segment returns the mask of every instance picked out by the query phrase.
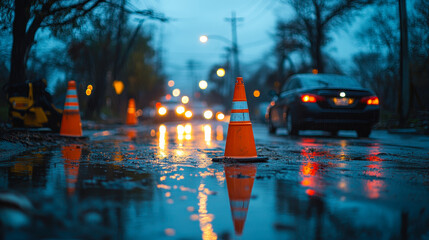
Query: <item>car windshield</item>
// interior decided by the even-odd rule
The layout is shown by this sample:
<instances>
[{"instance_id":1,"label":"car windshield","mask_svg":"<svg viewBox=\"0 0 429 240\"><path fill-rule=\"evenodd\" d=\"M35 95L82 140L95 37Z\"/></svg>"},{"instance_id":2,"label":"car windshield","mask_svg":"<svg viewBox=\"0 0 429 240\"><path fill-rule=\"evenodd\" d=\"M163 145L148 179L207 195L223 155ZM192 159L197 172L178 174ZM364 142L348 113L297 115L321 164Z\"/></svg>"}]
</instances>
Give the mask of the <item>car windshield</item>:
<instances>
[{"instance_id":1,"label":"car windshield","mask_svg":"<svg viewBox=\"0 0 429 240\"><path fill-rule=\"evenodd\" d=\"M301 75L300 80L304 88L362 88L362 87L359 82L358 82L352 78L344 76L325 74L319 74L317 75L308 75L302 76Z\"/></svg>"}]
</instances>

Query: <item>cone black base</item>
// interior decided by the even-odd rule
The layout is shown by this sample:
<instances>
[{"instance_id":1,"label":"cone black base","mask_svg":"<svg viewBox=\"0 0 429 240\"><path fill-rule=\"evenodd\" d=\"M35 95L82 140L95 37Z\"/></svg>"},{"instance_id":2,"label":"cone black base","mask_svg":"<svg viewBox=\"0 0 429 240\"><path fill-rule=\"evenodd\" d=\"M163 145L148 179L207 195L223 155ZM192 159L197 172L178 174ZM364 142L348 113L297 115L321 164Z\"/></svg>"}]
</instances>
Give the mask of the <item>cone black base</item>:
<instances>
[{"instance_id":1,"label":"cone black base","mask_svg":"<svg viewBox=\"0 0 429 240\"><path fill-rule=\"evenodd\" d=\"M214 162L221 162L236 163L234 162L241 163L250 163L263 162L267 162L269 158L265 157L247 157L249 158L243 157L238 158L228 157L223 156L221 157L216 157L211 160Z\"/></svg>"}]
</instances>

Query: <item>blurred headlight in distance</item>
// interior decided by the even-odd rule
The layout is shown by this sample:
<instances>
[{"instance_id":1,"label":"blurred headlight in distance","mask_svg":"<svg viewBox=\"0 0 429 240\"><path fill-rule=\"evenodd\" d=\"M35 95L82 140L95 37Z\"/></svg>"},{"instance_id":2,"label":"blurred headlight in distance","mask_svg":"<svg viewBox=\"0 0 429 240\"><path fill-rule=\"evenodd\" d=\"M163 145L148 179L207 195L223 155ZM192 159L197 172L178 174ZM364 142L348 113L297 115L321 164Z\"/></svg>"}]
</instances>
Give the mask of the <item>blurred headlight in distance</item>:
<instances>
[{"instance_id":1,"label":"blurred headlight in distance","mask_svg":"<svg viewBox=\"0 0 429 240\"><path fill-rule=\"evenodd\" d=\"M210 110L206 110L204 113L204 118L207 119L211 119L213 116L213 112Z\"/></svg>"},{"instance_id":2,"label":"blurred headlight in distance","mask_svg":"<svg viewBox=\"0 0 429 240\"><path fill-rule=\"evenodd\" d=\"M192 112L188 110L188 111L185 112L185 117L187 118L191 118L193 114L192 113Z\"/></svg>"},{"instance_id":3,"label":"blurred headlight in distance","mask_svg":"<svg viewBox=\"0 0 429 240\"><path fill-rule=\"evenodd\" d=\"M162 116L163 116L167 113L167 109L164 107L160 107L158 110L158 114Z\"/></svg>"},{"instance_id":4,"label":"blurred headlight in distance","mask_svg":"<svg viewBox=\"0 0 429 240\"><path fill-rule=\"evenodd\" d=\"M220 121L224 120L225 116L222 112L217 112L216 114L216 118L219 122Z\"/></svg>"},{"instance_id":5,"label":"blurred headlight in distance","mask_svg":"<svg viewBox=\"0 0 429 240\"><path fill-rule=\"evenodd\" d=\"M178 106L176 109L176 113L179 115L183 114L185 112L185 108L182 106Z\"/></svg>"}]
</instances>

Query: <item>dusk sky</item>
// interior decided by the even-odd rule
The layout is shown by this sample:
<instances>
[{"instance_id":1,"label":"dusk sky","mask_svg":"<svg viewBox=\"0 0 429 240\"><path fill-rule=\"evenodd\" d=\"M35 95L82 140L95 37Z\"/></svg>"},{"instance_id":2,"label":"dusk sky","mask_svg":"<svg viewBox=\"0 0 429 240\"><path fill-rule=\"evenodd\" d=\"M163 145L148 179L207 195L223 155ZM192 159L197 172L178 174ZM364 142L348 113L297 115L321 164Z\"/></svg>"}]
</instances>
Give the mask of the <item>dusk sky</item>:
<instances>
[{"instance_id":1,"label":"dusk sky","mask_svg":"<svg viewBox=\"0 0 429 240\"><path fill-rule=\"evenodd\" d=\"M272 50L274 44L272 37L275 31L275 24L278 18L288 19L293 13L286 4L276 0L222 0L212 1L190 0L153 0L149 1L141 1L135 4L138 8L152 8L164 14L172 20L167 23L154 23L156 27L154 33L155 37L154 48L159 46L158 37L162 34L164 70L169 79L173 79L178 83L179 87L188 86L190 74L186 63L190 60L196 61L194 75L199 79L207 79L209 68L215 64L224 62L226 57L225 47L229 46L226 42L215 39L211 40L205 44L199 43L199 36L204 34L209 35L216 35L231 39L231 23L226 21L225 18L230 18L232 11L236 11L236 16L243 19L237 25L237 31L240 62L243 77L247 77L264 61L274 62L274 58L268 56ZM351 31L343 30L334 34L335 42L328 46L329 53L335 57L346 61L356 49L355 44L348 36L353 34L353 27Z\"/></svg>"}]
</instances>

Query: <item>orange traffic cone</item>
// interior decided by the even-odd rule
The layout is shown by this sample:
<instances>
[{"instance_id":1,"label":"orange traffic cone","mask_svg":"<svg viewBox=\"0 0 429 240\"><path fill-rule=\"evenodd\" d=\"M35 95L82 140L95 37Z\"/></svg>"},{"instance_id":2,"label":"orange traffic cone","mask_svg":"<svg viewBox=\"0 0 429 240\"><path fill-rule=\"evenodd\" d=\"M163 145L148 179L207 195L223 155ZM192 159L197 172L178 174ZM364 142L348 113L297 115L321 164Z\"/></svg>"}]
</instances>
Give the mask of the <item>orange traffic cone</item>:
<instances>
[{"instance_id":1,"label":"orange traffic cone","mask_svg":"<svg viewBox=\"0 0 429 240\"><path fill-rule=\"evenodd\" d=\"M64 164L67 186L67 191L69 195L73 195L75 191L78 178L79 165L79 161L81 156L82 150L82 145L78 144L70 144L72 145L64 146L62 148L62 155L65 161Z\"/></svg>"},{"instance_id":2,"label":"orange traffic cone","mask_svg":"<svg viewBox=\"0 0 429 240\"><path fill-rule=\"evenodd\" d=\"M235 86L230 121L227 136L224 157L213 158L213 161L231 161L250 162L267 161L268 159L264 157L258 157L257 155L253 133L252 126L250 120L245 89L242 77L238 77Z\"/></svg>"},{"instance_id":3,"label":"orange traffic cone","mask_svg":"<svg viewBox=\"0 0 429 240\"><path fill-rule=\"evenodd\" d=\"M250 202L251 194L256 173L256 165L236 165L234 166L226 166L224 167L226 179L231 211L235 232L238 236L242 235L247 214Z\"/></svg>"},{"instance_id":4,"label":"orange traffic cone","mask_svg":"<svg viewBox=\"0 0 429 240\"><path fill-rule=\"evenodd\" d=\"M127 117L126 124L129 125L136 125L137 123L136 109L135 102L134 98L132 98L130 99L129 100L127 113Z\"/></svg>"},{"instance_id":5,"label":"orange traffic cone","mask_svg":"<svg viewBox=\"0 0 429 240\"><path fill-rule=\"evenodd\" d=\"M79 106L76 87L76 82L72 80L68 82L68 86L67 91L62 120L61 124L60 135L65 136L82 137L82 131L81 120L79 110Z\"/></svg>"}]
</instances>

